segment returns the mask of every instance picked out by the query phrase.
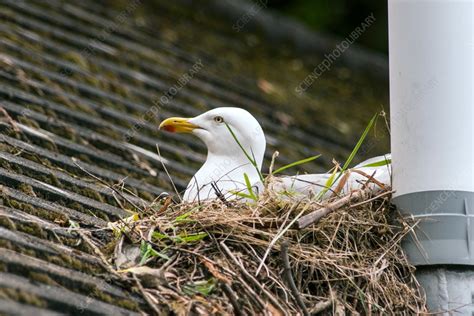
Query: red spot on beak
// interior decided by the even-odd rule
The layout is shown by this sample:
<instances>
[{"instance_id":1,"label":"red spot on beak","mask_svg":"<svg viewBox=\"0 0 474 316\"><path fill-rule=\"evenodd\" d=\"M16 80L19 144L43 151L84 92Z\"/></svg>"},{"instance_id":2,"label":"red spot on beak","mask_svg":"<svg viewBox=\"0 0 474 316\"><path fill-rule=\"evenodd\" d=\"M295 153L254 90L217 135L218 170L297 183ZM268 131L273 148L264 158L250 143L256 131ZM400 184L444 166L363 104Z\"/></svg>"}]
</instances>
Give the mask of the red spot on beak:
<instances>
[{"instance_id":1,"label":"red spot on beak","mask_svg":"<svg viewBox=\"0 0 474 316\"><path fill-rule=\"evenodd\" d=\"M165 125L167 126L164 126L161 128L168 132L172 132L172 133L176 131L176 130L175 126L169 125Z\"/></svg>"}]
</instances>

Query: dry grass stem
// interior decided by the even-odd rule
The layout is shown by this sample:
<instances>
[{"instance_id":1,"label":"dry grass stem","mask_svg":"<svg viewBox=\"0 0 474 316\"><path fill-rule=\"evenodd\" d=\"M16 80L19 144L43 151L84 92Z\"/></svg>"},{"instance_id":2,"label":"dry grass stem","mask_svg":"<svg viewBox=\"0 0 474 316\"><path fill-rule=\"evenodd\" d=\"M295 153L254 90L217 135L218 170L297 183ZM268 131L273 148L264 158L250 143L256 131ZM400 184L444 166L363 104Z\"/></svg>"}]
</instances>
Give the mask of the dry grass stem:
<instances>
[{"instance_id":1,"label":"dry grass stem","mask_svg":"<svg viewBox=\"0 0 474 316\"><path fill-rule=\"evenodd\" d=\"M418 314L426 311L424 298L414 277L414 268L408 262L400 246L402 237L411 231L412 227L401 219L390 204L390 191L382 191L373 197L367 188L344 197L335 197L322 205L309 200L295 201L283 200L270 192L265 192L256 203L214 201L197 204L172 204L170 198L159 201L133 225L127 237L128 243L141 249L141 263L160 272L162 277L158 285L148 289L141 281L139 292L146 293L151 313L159 311L181 315L193 314L250 315L306 315L323 312L373 314ZM325 210L317 223L311 221L304 225L296 225L313 211L320 212L321 208Z\"/></svg>"}]
</instances>

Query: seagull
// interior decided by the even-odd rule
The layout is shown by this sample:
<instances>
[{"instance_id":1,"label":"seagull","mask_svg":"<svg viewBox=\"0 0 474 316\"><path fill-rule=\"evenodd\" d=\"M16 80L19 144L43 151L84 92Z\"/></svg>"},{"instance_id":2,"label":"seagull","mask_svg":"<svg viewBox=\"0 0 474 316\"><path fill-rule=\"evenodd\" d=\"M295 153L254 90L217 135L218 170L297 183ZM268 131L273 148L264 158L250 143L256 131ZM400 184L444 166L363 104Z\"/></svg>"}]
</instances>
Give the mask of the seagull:
<instances>
[{"instance_id":1,"label":"seagull","mask_svg":"<svg viewBox=\"0 0 474 316\"><path fill-rule=\"evenodd\" d=\"M207 147L208 152L206 161L190 181L183 197L183 201L192 201L216 198L220 194L227 196L232 192L238 192L246 189L244 173L248 178L251 184L261 184L260 173L262 166L266 144L264 133L258 121L246 110L233 107L219 107L192 118L171 117L165 120L158 126L162 130L178 133L192 133L203 141ZM253 165L245 153L252 155ZM233 131L234 135L229 130Z\"/></svg>"},{"instance_id":2,"label":"seagull","mask_svg":"<svg viewBox=\"0 0 474 316\"><path fill-rule=\"evenodd\" d=\"M183 201L192 202L220 198L230 199L237 198L240 192L248 192L250 184L257 192L263 188L261 172L266 145L266 139L262 128L256 118L246 110L235 107L220 107L208 111L193 118L172 117L164 120L159 126L160 130L175 133L189 133L196 136L205 143L208 151L206 161L189 182L183 197ZM340 194L344 194L368 184L375 190L390 185L390 154L370 159L352 168L346 176L336 174L337 181L330 188L336 188L343 181ZM326 184L332 173L310 174L276 177L270 184L270 190L292 198L326 198L333 194L332 190L326 188ZM373 181L367 181L369 177Z\"/></svg>"}]
</instances>

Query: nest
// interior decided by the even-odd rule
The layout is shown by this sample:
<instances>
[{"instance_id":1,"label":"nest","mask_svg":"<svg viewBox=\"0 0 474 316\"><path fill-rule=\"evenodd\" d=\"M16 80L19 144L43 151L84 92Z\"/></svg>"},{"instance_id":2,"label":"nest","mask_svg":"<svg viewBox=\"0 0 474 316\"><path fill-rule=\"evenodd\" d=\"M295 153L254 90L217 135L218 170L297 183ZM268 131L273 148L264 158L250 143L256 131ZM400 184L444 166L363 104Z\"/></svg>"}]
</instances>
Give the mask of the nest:
<instances>
[{"instance_id":1,"label":"nest","mask_svg":"<svg viewBox=\"0 0 474 316\"><path fill-rule=\"evenodd\" d=\"M412 229L396 212L390 204L390 192L383 192L375 196L363 196L356 204L352 198L341 204L341 198L334 198L322 205L313 201L289 201L267 194L254 203L216 201L197 204L171 204L169 200L153 206L151 214L131 223L115 248L114 257L117 268L123 275L132 276L151 309L158 313L170 313L178 315L196 314L277 315L297 314L306 315L321 313L336 314L418 314L426 311L424 297L414 276L414 267L409 264L400 246L402 237ZM321 209L326 210L319 221L303 228L297 226L302 216Z\"/></svg>"}]
</instances>

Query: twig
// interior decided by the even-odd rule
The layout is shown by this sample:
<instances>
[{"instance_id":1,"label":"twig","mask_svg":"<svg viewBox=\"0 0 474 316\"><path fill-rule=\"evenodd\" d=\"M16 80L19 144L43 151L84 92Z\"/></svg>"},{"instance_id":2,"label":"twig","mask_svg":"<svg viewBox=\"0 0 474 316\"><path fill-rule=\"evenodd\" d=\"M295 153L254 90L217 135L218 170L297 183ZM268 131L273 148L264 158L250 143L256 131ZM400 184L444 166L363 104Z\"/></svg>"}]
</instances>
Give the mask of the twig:
<instances>
[{"instance_id":1,"label":"twig","mask_svg":"<svg viewBox=\"0 0 474 316\"><path fill-rule=\"evenodd\" d=\"M129 203L141 212L144 213L144 210L129 199L119 190L118 190L108 183L107 182L88 171L84 168L78 164L75 158L73 158L73 161L76 166L81 170L94 179L98 181L116 193L126 201Z\"/></svg>"},{"instance_id":2,"label":"twig","mask_svg":"<svg viewBox=\"0 0 474 316\"><path fill-rule=\"evenodd\" d=\"M275 236L272 240L267 248L261 261L256 271L255 275L257 276L262 268L268 255L269 255L272 248L281 237L293 226L295 222L297 222L301 215L305 212L307 208L305 207L294 219ZM289 213L290 213L294 210L299 206L301 202L297 202L299 203L294 204L290 210Z\"/></svg>"},{"instance_id":3,"label":"twig","mask_svg":"<svg viewBox=\"0 0 474 316\"><path fill-rule=\"evenodd\" d=\"M272 156L272 157L269 169L269 175L272 175L274 167L274 164L276 159L279 155L279 152L277 151L275 151Z\"/></svg>"},{"instance_id":4,"label":"twig","mask_svg":"<svg viewBox=\"0 0 474 316\"><path fill-rule=\"evenodd\" d=\"M220 190L215 182L211 182L211 186L213 189L216 195L226 206L230 207L231 205L226 199L221 190Z\"/></svg>"},{"instance_id":5,"label":"twig","mask_svg":"<svg viewBox=\"0 0 474 316\"><path fill-rule=\"evenodd\" d=\"M160 156L160 161L164 170L168 177L172 185L172 186L180 201L183 202L183 200L180 195L179 192L176 187L173 180L172 179L169 173L161 155L160 150L158 144L156 144L156 147L159 158Z\"/></svg>"},{"instance_id":6,"label":"twig","mask_svg":"<svg viewBox=\"0 0 474 316\"><path fill-rule=\"evenodd\" d=\"M322 312L327 309L333 305L333 299L329 299L318 303L310 310L310 314L313 315L317 315L317 314Z\"/></svg>"},{"instance_id":7,"label":"twig","mask_svg":"<svg viewBox=\"0 0 474 316\"><path fill-rule=\"evenodd\" d=\"M108 262L106 257L87 235L82 231L80 229L76 231L84 241L92 248L96 255L100 258L102 262L104 267L107 271L120 279L123 279L115 270L109 262Z\"/></svg>"},{"instance_id":8,"label":"twig","mask_svg":"<svg viewBox=\"0 0 474 316\"><path fill-rule=\"evenodd\" d=\"M15 132L19 132L21 131L17 124L5 109L1 106L0 107L0 112L3 114L6 119L6 120L11 126Z\"/></svg>"},{"instance_id":9,"label":"twig","mask_svg":"<svg viewBox=\"0 0 474 316\"><path fill-rule=\"evenodd\" d=\"M238 303L238 299L235 293L229 285L225 283L223 283L222 286L222 288L227 297L228 297L231 304L233 306L234 314L238 316L243 316L244 314L242 313L240 304Z\"/></svg>"},{"instance_id":10,"label":"twig","mask_svg":"<svg viewBox=\"0 0 474 316\"><path fill-rule=\"evenodd\" d=\"M376 171L371 175L368 174L360 170L356 169L352 169L351 171L355 173L357 173L367 178L368 179L367 181L368 183L372 182L374 183L382 189L386 189L386 187L388 186L374 178Z\"/></svg>"},{"instance_id":11,"label":"twig","mask_svg":"<svg viewBox=\"0 0 474 316\"><path fill-rule=\"evenodd\" d=\"M344 186L347 182L351 174L351 170L347 170L342 177L339 182L337 186L334 190L332 196L338 196L341 191L343 190Z\"/></svg>"},{"instance_id":12,"label":"twig","mask_svg":"<svg viewBox=\"0 0 474 316\"><path fill-rule=\"evenodd\" d=\"M239 268L246 279L250 282L251 282L262 291L272 304L276 306L284 315L288 315L287 311L281 306L277 299L260 284L243 266L232 253L230 250L223 241L219 243L221 246L227 254L232 260Z\"/></svg>"},{"instance_id":13,"label":"twig","mask_svg":"<svg viewBox=\"0 0 474 316\"><path fill-rule=\"evenodd\" d=\"M244 288L249 292L250 292L250 296L248 296L250 300L254 301L257 305L259 305L261 310L265 310L266 304L254 290L241 276L237 275L236 277Z\"/></svg>"},{"instance_id":14,"label":"twig","mask_svg":"<svg viewBox=\"0 0 474 316\"><path fill-rule=\"evenodd\" d=\"M284 241L281 246L281 257L283 264L284 270L283 274L294 298L297 304L300 308L304 316L309 316L306 306L301 297L293 278L292 272L289 260L288 249L289 247L288 242Z\"/></svg>"},{"instance_id":15,"label":"twig","mask_svg":"<svg viewBox=\"0 0 474 316\"><path fill-rule=\"evenodd\" d=\"M134 273L132 273L134 279L137 285L137 286L143 297L148 304L153 310L156 314L157 315L162 315L163 313L158 308L150 299L148 296L148 295L140 282L140 281Z\"/></svg>"},{"instance_id":16,"label":"twig","mask_svg":"<svg viewBox=\"0 0 474 316\"><path fill-rule=\"evenodd\" d=\"M303 229L314 223L317 223L321 218L334 211L348 204L353 201L360 200L366 198L373 190L368 187L367 188L359 190L354 191L348 195L338 200L328 204L324 207L308 214L300 218L297 223L299 229Z\"/></svg>"},{"instance_id":17,"label":"twig","mask_svg":"<svg viewBox=\"0 0 474 316\"><path fill-rule=\"evenodd\" d=\"M351 205L352 208L357 207L358 207L367 203L371 202L384 196L389 195L395 192L394 190L389 190L391 191L387 191L380 194L371 198L358 203L354 204Z\"/></svg>"},{"instance_id":18,"label":"twig","mask_svg":"<svg viewBox=\"0 0 474 316\"><path fill-rule=\"evenodd\" d=\"M346 309L344 305L340 300L336 299L335 302L335 306L334 315L337 316L342 316L346 315ZM370 312L369 314L371 314Z\"/></svg>"}]
</instances>

